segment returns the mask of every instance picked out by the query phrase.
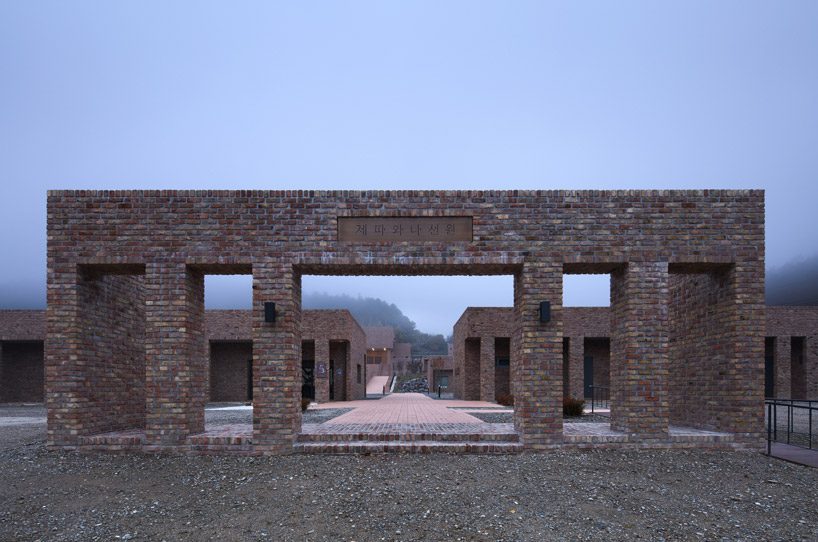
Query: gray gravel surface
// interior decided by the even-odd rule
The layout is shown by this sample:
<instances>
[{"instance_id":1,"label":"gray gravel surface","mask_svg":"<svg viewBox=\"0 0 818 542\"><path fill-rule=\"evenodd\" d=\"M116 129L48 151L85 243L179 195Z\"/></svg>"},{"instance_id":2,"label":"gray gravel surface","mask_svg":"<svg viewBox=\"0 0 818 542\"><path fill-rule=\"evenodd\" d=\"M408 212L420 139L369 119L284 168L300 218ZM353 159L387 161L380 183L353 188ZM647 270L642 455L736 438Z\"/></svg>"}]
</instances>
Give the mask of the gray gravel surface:
<instances>
[{"instance_id":1,"label":"gray gravel surface","mask_svg":"<svg viewBox=\"0 0 818 542\"><path fill-rule=\"evenodd\" d=\"M0 540L463 540L818 540L818 471L747 452L637 451L558 452L502 456L449 455L295 456L254 458L48 452L38 443L0 450Z\"/></svg>"},{"instance_id":2,"label":"gray gravel surface","mask_svg":"<svg viewBox=\"0 0 818 542\"><path fill-rule=\"evenodd\" d=\"M502 456L448 455L294 456L259 458L53 452L44 450L45 425L0 426L0 540L317 540L501 540L818 540L818 471L749 452L657 451L571 451ZM38 411L9 410L0 408L0 417L38 416ZM229 420L231 411L207 411L211 418ZM309 411L329 416L333 411Z\"/></svg>"}]
</instances>

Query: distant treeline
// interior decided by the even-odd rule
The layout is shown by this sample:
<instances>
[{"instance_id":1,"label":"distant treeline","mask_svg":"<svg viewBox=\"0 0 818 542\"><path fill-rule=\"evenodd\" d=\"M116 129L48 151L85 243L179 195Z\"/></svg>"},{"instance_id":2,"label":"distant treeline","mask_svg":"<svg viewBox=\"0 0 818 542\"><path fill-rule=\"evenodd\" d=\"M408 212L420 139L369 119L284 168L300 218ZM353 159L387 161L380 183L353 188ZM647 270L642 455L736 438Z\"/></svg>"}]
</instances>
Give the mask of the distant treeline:
<instances>
[{"instance_id":1,"label":"distant treeline","mask_svg":"<svg viewBox=\"0 0 818 542\"><path fill-rule=\"evenodd\" d=\"M449 351L444 335L432 335L417 330L415 323L405 315L401 311L396 305L388 303L380 299L367 297L354 297L347 295L333 295L325 293L303 295L302 305L304 309L347 309L362 326L390 326L395 329L396 337L396 342L407 342L412 344L413 355L418 356L440 354L445 354Z\"/></svg>"},{"instance_id":2,"label":"distant treeline","mask_svg":"<svg viewBox=\"0 0 818 542\"><path fill-rule=\"evenodd\" d=\"M768 305L818 305L818 254L807 259L790 263L780 267L768 270L766 282L766 301Z\"/></svg>"}]
</instances>

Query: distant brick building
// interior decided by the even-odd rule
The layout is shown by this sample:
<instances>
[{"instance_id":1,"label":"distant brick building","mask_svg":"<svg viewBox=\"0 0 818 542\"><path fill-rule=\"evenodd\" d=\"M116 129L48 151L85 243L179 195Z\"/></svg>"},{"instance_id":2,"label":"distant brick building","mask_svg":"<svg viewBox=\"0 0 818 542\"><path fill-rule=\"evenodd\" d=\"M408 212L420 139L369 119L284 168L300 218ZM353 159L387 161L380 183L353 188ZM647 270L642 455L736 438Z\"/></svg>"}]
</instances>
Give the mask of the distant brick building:
<instances>
[{"instance_id":1,"label":"distant brick building","mask_svg":"<svg viewBox=\"0 0 818 542\"><path fill-rule=\"evenodd\" d=\"M373 376L388 376L410 372L412 359L412 348L410 343L395 342L395 329L390 326L370 326L364 328L367 340L367 350L366 355L369 374Z\"/></svg>"},{"instance_id":2,"label":"distant brick building","mask_svg":"<svg viewBox=\"0 0 818 542\"><path fill-rule=\"evenodd\" d=\"M347 310L308 310L303 313L302 340L304 387L309 397L321 402L364 399L366 378L364 359L365 339L363 330ZM210 402L248 402L252 400L252 324L250 310L207 310L205 316L205 323L209 364L208 377ZM42 402L44 398L44 373L43 345L45 334L45 311L31 310L0 310L0 402ZM316 363L324 368L315 373Z\"/></svg>"},{"instance_id":3,"label":"distant brick building","mask_svg":"<svg viewBox=\"0 0 818 542\"><path fill-rule=\"evenodd\" d=\"M672 445L670 425L678 390L671 393L671 369L679 348L699 359L716 349L703 373L718 376L719 408L711 427L750 447L761 446L763 429L763 387L756 382L764 367L764 192L759 190L625 191L74 191L48 192L48 301L45 352L49 446L71 448L90 435L113 431L137 434L147 450L182 449L204 430L203 406L208 396L204 307L204 277L208 274L251 274L253 278L253 453L290 453L300 432L301 361L301 275L504 274L515 276L514 316L518 326L511 340L511 387L515 398L514 427L525 450L541 450L564 444L562 371L564 312L561 306L563 274L609 273L612 278L610 353L611 429L625 435L630 444ZM689 332L678 324L688 315L698 316ZM540 308L552 304L547 318L540 317ZM686 389L694 393L697 383L683 380Z\"/></svg>"},{"instance_id":4,"label":"distant brick building","mask_svg":"<svg viewBox=\"0 0 818 542\"><path fill-rule=\"evenodd\" d=\"M42 402L44 398L44 350L43 343L45 336L45 311L15 310L0 310L0 403Z\"/></svg>"},{"instance_id":5,"label":"distant brick building","mask_svg":"<svg viewBox=\"0 0 818 542\"><path fill-rule=\"evenodd\" d=\"M812 399L818 397L818 307L792 307L770 306L766 308L765 369L765 397ZM456 397L471 400L494 400L508 389L508 372L496 345L513 335L513 308L469 307L461 316L454 328L453 338L454 364L454 389ZM591 399L595 387L607 400L611 382L611 310L606 307L572 307L563 309L563 395ZM695 411L700 418L693 423L706 426L709 413L698 411L703 397L720 397L717 375L707 375L706 360L719 355L717 350L712 352L690 349L680 337L672 336L670 343L673 362L670 367L670 393L675 399L674 418L690 424L690 413L683 415L682 410ZM670 315L680 320L677 325L690 329L702 315ZM681 382L696 382L695 388Z\"/></svg>"},{"instance_id":6,"label":"distant brick building","mask_svg":"<svg viewBox=\"0 0 818 542\"><path fill-rule=\"evenodd\" d=\"M433 355L422 358L426 369L426 376L430 392L435 393L439 391L451 393L454 383L454 368L453 357L450 355Z\"/></svg>"}]
</instances>

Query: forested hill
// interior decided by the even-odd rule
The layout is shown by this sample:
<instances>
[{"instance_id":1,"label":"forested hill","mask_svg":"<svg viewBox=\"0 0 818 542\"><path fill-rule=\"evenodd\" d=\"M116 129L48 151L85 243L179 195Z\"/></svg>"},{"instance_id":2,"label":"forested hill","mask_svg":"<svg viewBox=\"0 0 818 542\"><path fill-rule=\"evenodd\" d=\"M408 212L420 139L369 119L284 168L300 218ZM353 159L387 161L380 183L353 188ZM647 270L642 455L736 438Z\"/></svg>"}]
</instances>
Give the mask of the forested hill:
<instances>
[{"instance_id":1,"label":"forested hill","mask_svg":"<svg viewBox=\"0 0 818 542\"><path fill-rule=\"evenodd\" d=\"M766 282L766 301L768 305L818 305L818 254L806 259L792 262L784 266L768 270Z\"/></svg>"},{"instance_id":2,"label":"forested hill","mask_svg":"<svg viewBox=\"0 0 818 542\"><path fill-rule=\"evenodd\" d=\"M354 297L346 295L334 295L323 293L317 294L307 294L303 296L302 305L304 309L348 309L361 326L390 326L395 328L396 342L407 342L413 344L413 356L439 354L446 354L448 350L447 344L443 335L432 335L417 330L415 323L405 315L401 311L396 305L388 303L380 299L367 297Z\"/></svg>"}]
</instances>

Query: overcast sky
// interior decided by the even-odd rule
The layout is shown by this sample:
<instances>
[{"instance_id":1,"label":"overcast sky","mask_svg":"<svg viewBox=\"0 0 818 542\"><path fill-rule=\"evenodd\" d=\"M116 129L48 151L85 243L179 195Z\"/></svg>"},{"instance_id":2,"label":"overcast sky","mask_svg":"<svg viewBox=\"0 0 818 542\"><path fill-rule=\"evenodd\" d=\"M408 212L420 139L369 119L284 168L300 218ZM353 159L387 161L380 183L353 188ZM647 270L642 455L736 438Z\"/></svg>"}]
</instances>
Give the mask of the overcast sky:
<instances>
[{"instance_id":1,"label":"overcast sky","mask_svg":"<svg viewBox=\"0 0 818 542\"><path fill-rule=\"evenodd\" d=\"M43 307L45 300L45 191L54 188L348 188L763 188L767 190L767 263L774 266L818 252L818 197L818 2L697 2L370 2L38 2L4 0L0 12L0 307ZM305 290L371 295L396 303L425 330L447 333L464 306L512 303L509 278L335 279L305 278ZM608 304L605 281L566 287L567 304ZM208 281L209 307L220 298L241 306L249 285Z\"/></svg>"}]
</instances>

